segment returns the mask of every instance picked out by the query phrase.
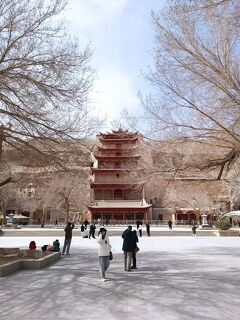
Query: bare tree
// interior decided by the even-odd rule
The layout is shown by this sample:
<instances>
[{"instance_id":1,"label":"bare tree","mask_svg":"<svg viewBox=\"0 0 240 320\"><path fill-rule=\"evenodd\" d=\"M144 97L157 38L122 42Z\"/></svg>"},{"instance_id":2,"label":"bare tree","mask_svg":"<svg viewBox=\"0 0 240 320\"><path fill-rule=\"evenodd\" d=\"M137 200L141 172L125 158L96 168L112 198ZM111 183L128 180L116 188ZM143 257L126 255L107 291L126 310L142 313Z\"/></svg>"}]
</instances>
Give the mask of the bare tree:
<instances>
[{"instance_id":1,"label":"bare tree","mask_svg":"<svg viewBox=\"0 0 240 320\"><path fill-rule=\"evenodd\" d=\"M89 198L89 184L87 178L89 173L85 170L78 170L78 171L66 173L56 174L54 176L44 189L41 197L41 201L43 209L42 222L42 226L44 226L47 208L57 208L64 212L65 222L66 224L70 218L76 220L82 212L86 209Z\"/></svg>"},{"instance_id":2,"label":"bare tree","mask_svg":"<svg viewBox=\"0 0 240 320\"><path fill-rule=\"evenodd\" d=\"M88 101L88 95L94 79L94 72L89 63L91 56L91 52L89 48L80 51L77 41L72 39L68 34L64 24L58 17L64 10L67 4L67 0L0 0L0 7L0 148L0 156L2 152L2 143L6 144L23 153L24 157L38 158L49 165L63 166L62 160L58 155L59 144L63 142L70 147L74 139L81 139L93 133L100 126L100 121L92 116Z\"/></svg>"},{"instance_id":3,"label":"bare tree","mask_svg":"<svg viewBox=\"0 0 240 320\"><path fill-rule=\"evenodd\" d=\"M240 208L240 166L239 159L234 165L232 169L230 174L229 174L227 182L230 192L232 208L230 209L235 210L239 210Z\"/></svg>"},{"instance_id":4,"label":"bare tree","mask_svg":"<svg viewBox=\"0 0 240 320\"><path fill-rule=\"evenodd\" d=\"M199 151L206 146L217 148L222 151L198 166L202 169L219 168L217 179L221 178L239 156L240 152L240 134L239 130L240 116L240 73L239 54L240 26L237 19L240 8L240 1L203 1L177 0L172 2L161 14L152 13L152 17L156 32L155 63L154 69L145 74L145 78L152 84L154 90L152 94L145 98L141 97L145 111L144 124L143 128L151 128L146 134L152 138L161 139L168 139L168 141L181 142L195 141L199 143ZM198 10L189 10L193 4L198 6ZM211 4L217 5L207 6Z\"/></svg>"}]
</instances>

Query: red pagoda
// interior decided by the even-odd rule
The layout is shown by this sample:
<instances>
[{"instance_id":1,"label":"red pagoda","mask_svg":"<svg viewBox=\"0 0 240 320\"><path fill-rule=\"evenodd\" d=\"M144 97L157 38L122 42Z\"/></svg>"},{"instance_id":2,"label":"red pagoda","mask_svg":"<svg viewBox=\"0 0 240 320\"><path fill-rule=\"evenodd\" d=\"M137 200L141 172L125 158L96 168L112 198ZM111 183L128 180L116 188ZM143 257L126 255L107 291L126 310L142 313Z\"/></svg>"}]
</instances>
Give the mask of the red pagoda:
<instances>
[{"instance_id":1,"label":"red pagoda","mask_svg":"<svg viewBox=\"0 0 240 320\"><path fill-rule=\"evenodd\" d=\"M119 129L120 130L104 134L100 133L97 137L99 142L96 152L94 152L92 165L91 200L91 204L88 208L91 213L91 219L96 220L101 219L101 221L118 222L124 222L132 220L148 220L150 215L149 208L152 206L146 202L143 196L143 191L144 183L137 182L137 174L134 177L134 172L136 173L141 156L137 152L140 135L136 133L132 133Z\"/></svg>"}]
</instances>

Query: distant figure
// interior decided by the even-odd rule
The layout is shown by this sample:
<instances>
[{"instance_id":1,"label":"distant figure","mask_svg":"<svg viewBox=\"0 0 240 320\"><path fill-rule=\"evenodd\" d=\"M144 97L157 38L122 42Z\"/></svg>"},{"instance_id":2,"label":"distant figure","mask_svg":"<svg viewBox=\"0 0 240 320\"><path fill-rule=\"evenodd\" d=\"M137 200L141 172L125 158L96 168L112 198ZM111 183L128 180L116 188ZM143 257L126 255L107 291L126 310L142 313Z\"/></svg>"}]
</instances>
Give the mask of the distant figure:
<instances>
[{"instance_id":1,"label":"distant figure","mask_svg":"<svg viewBox=\"0 0 240 320\"><path fill-rule=\"evenodd\" d=\"M80 228L81 232L81 236L84 237L85 235L85 226L82 224Z\"/></svg>"},{"instance_id":2,"label":"distant figure","mask_svg":"<svg viewBox=\"0 0 240 320\"><path fill-rule=\"evenodd\" d=\"M132 253L132 264L131 269L135 269L137 268L136 263L137 262L136 259L136 253L137 253L135 249L134 250ZM137 248L137 244L138 240L137 231L135 230L133 230L135 244L135 248Z\"/></svg>"},{"instance_id":3,"label":"distant figure","mask_svg":"<svg viewBox=\"0 0 240 320\"><path fill-rule=\"evenodd\" d=\"M150 236L150 224L148 223L146 223L146 231L148 236Z\"/></svg>"},{"instance_id":4,"label":"distant figure","mask_svg":"<svg viewBox=\"0 0 240 320\"><path fill-rule=\"evenodd\" d=\"M55 252L59 252L60 250L60 243L58 239L57 238L54 242L53 240L52 251Z\"/></svg>"},{"instance_id":5,"label":"distant figure","mask_svg":"<svg viewBox=\"0 0 240 320\"><path fill-rule=\"evenodd\" d=\"M142 237L142 225L140 224L138 229L139 233L139 236Z\"/></svg>"},{"instance_id":6,"label":"distant figure","mask_svg":"<svg viewBox=\"0 0 240 320\"><path fill-rule=\"evenodd\" d=\"M194 224L192 228L192 232L194 237L196 237L196 232L197 226Z\"/></svg>"},{"instance_id":7,"label":"distant figure","mask_svg":"<svg viewBox=\"0 0 240 320\"><path fill-rule=\"evenodd\" d=\"M101 227L99 231L97 242L99 246L98 249L99 263L100 267L101 279L104 283L106 281L105 274L105 273L109 266L109 254L111 250L111 247L108 236L107 235L107 230L103 227Z\"/></svg>"},{"instance_id":8,"label":"distant figure","mask_svg":"<svg viewBox=\"0 0 240 320\"><path fill-rule=\"evenodd\" d=\"M84 224L86 231L87 229L87 225L89 224L88 220L86 220L82 223Z\"/></svg>"},{"instance_id":9,"label":"distant figure","mask_svg":"<svg viewBox=\"0 0 240 320\"><path fill-rule=\"evenodd\" d=\"M63 249L62 254L63 256L65 253L66 248L67 250L67 255L71 254L69 253L72 237L72 231L74 228L74 224L70 222L68 222L68 223L64 230L65 232L65 237Z\"/></svg>"},{"instance_id":10,"label":"distant figure","mask_svg":"<svg viewBox=\"0 0 240 320\"><path fill-rule=\"evenodd\" d=\"M124 265L125 271L132 271L131 268L132 253L134 250L136 246L136 242L134 234L132 230L132 226L130 224L127 229L123 232L122 236L123 240L123 244L122 249L124 252Z\"/></svg>"},{"instance_id":11,"label":"distant figure","mask_svg":"<svg viewBox=\"0 0 240 320\"><path fill-rule=\"evenodd\" d=\"M168 223L169 230L172 230L172 222L169 218Z\"/></svg>"},{"instance_id":12,"label":"distant figure","mask_svg":"<svg viewBox=\"0 0 240 320\"><path fill-rule=\"evenodd\" d=\"M140 224L140 220L138 219L136 222L137 230L139 228Z\"/></svg>"},{"instance_id":13,"label":"distant figure","mask_svg":"<svg viewBox=\"0 0 240 320\"><path fill-rule=\"evenodd\" d=\"M90 224L89 235L89 240L91 237L95 239L95 231L96 227L94 223L92 223Z\"/></svg>"},{"instance_id":14,"label":"distant figure","mask_svg":"<svg viewBox=\"0 0 240 320\"><path fill-rule=\"evenodd\" d=\"M29 249L31 250L35 250L36 249L36 245L35 241L31 241L29 245Z\"/></svg>"},{"instance_id":15,"label":"distant figure","mask_svg":"<svg viewBox=\"0 0 240 320\"><path fill-rule=\"evenodd\" d=\"M56 218L55 222L55 226L59 225L58 224L58 220Z\"/></svg>"}]
</instances>

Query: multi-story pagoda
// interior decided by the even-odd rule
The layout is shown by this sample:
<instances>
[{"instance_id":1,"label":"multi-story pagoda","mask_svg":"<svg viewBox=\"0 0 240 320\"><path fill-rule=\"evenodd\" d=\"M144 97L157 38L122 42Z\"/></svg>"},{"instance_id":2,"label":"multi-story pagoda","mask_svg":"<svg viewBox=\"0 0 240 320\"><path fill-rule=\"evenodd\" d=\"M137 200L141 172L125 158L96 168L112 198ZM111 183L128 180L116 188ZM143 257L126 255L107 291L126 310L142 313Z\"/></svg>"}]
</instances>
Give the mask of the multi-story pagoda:
<instances>
[{"instance_id":1,"label":"multi-story pagoda","mask_svg":"<svg viewBox=\"0 0 240 320\"><path fill-rule=\"evenodd\" d=\"M139 140L140 136L136 133L130 133L119 128L119 130L104 134L100 133L97 137L99 142L96 152L93 154L94 158L92 165L92 181L91 186L92 190L91 197L91 204L89 208L93 220L101 219L101 221L121 221L143 219L148 220L150 214L149 210L151 204L146 203L143 194L144 183L140 183L136 178L137 174L137 170L141 156L137 153Z\"/></svg>"}]
</instances>

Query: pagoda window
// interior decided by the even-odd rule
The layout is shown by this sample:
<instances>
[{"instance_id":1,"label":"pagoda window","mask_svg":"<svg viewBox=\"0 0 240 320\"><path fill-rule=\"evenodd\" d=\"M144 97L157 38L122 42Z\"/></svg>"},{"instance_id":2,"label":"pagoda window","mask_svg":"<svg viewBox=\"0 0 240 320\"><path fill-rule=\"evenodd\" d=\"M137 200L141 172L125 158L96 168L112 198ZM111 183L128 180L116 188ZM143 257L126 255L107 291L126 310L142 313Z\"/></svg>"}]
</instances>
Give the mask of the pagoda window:
<instances>
[{"instance_id":1,"label":"pagoda window","mask_svg":"<svg viewBox=\"0 0 240 320\"><path fill-rule=\"evenodd\" d=\"M120 168L121 167L121 163L116 161L115 164L115 168Z\"/></svg>"},{"instance_id":2,"label":"pagoda window","mask_svg":"<svg viewBox=\"0 0 240 320\"><path fill-rule=\"evenodd\" d=\"M119 172L118 174L117 172L116 177L119 178L120 176Z\"/></svg>"},{"instance_id":3,"label":"pagoda window","mask_svg":"<svg viewBox=\"0 0 240 320\"><path fill-rule=\"evenodd\" d=\"M121 189L115 189L114 192L114 199L122 199L123 193Z\"/></svg>"},{"instance_id":4,"label":"pagoda window","mask_svg":"<svg viewBox=\"0 0 240 320\"><path fill-rule=\"evenodd\" d=\"M117 156L121 156L123 154L120 152L116 152L115 155Z\"/></svg>"}]
</instances>

